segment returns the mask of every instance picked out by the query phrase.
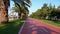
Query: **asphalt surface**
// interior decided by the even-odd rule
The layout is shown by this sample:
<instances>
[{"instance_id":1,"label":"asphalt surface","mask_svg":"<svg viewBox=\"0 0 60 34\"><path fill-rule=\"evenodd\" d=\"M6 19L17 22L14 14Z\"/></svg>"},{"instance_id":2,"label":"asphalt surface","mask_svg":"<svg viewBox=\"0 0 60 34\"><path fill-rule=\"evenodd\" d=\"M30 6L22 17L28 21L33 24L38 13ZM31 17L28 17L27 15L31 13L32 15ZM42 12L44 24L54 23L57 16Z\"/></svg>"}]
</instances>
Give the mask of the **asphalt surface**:
<instances>
[{"instance_id":1,"label":"asphalt surface","mask_svg":"<svg viewBox=\"0 0 60 34\"><path fill-rule=\"evenodd\" d=\"M27 20L26 20L22 30L21 33L17 33L20 34L60 34L60 28L59 28L55 26L44 23L37 20L31 18L27 18Z\"/></svg>"}]
</instances>

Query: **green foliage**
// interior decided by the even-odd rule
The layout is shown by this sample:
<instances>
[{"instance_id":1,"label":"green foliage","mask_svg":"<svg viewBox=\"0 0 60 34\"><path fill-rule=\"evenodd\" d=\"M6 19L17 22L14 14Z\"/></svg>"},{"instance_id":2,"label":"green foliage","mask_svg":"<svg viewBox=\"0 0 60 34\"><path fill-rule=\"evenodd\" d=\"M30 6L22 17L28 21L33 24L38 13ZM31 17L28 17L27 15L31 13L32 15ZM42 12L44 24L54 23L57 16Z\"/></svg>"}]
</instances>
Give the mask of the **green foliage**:
<instances>
[{"instance_id":1,"label":"green foliage","mask_svg":"<svg viewBox=\"0 0 60 34\"><path fill-rule=\"evenodd\" d=\"M20 12L20 11L19 7L14 7L11 9L15 11L13 12Z\"/></svg>"},{"instance_id":2,"label":"green foliage","mask_svg":"<svg viewBox=\"0 0 60 34\"><path fill-rule=\"evenodd\" d=\"M56 9L54 4L54 6L53 7L50 3L49 7L46 3L44 4L43 5L41 9L37 9L37 11L31 14L30 17L37 18L46 19L47 15L49 20L50 19L53 17L57 16L57 18L60 18L59 14L60 16L60 7L59 5Z\"/></svg>"},{"instance_id":3,"label":"green foliage","mask_svg":"<svg viewBox=\"0 0 60 34\"><path fill-rule=\"evenodd\" d=\"M35 16L38 18L44 17L44 16L48 15L48 8L46 3L45 3L42 8L37 10L36 12L32 13L32 17L36 17ZM30 16L31 18L31 15Z\"/></svg>"}]
</instances>

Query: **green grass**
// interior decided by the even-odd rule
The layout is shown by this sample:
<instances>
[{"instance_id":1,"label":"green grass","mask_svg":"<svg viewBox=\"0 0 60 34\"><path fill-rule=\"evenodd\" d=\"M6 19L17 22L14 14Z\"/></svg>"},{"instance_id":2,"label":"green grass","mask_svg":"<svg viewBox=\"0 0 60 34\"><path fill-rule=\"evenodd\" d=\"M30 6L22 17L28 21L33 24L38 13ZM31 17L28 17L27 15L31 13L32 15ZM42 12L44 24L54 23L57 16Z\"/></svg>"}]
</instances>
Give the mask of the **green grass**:
<instances>
[{"instance_id":1,"label":"green grass","mask_svg":"<svg viewBox=\"0 0 60 34\"><path fill-rule=\"evenodd\" d=\"M40 19L40 21L50 24L54 25L58 27L60 27L60 21L54 21L50 20Z\"/></svg>"},{"instance_id":2,"label":"green grass","mask_svg":"<svg viewBox=\"0 0 60 34\"><path fill-rule=\"evenodd\" d=\"M18 32L23 23L24 22L20 22L23 20L13 20L15 21L11 21L7 24L0 24L0 34L18 34Z\"/></svg>"}]
</instances>

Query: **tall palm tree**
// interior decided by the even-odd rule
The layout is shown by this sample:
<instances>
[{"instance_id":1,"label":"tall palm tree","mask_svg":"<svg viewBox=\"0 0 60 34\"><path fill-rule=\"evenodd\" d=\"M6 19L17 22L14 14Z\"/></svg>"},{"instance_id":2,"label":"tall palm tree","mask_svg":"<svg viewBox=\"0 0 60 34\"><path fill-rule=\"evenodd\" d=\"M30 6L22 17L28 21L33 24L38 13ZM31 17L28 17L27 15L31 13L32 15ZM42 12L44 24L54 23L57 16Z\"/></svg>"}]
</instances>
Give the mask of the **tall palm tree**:
<instances>
[{"instance_id":1,"label":"tall palm tree","mask_svg":"<svg viewBox=\"0 0 60 34\"><path fill-rule=\"evenodd\" d=\"M0 23L3 23L8 22L8 12L9 0L0 0Z\"/></svg>"},{"instance_id":2,"label":"tall palm tree","mask_svg":"<svg viewBox=\"0 0 60 34\"><path fill-rule=\"evenodd\" d=\"M28 8L26 7L21 6L22 13L21 11L20 13L20 8L18 7L14 7L11 9L15 11L13 12L17 12L20 19L20 16L20 14L24 14L25 15L21 15L22 17L21 18L24 17L22 16L27 17L29 12Z\"/></svg>"},{"instance_id":3,"label":"tall palm tree","mask_svg":"<svg viewBox=\"0 0 60 34\"><path fill-rule=\"evenodd\" d=\"M13 0L15 4L15 6L18 6L20 10L20 14L19 14L21 18L23 11L24 13L23 9L24 8L24 10L28 10L27 6L28 7L30 7L31 3L30 0ZM23 7L23 8L22 8L22 7Z\"/></svg>"}]
</instances>

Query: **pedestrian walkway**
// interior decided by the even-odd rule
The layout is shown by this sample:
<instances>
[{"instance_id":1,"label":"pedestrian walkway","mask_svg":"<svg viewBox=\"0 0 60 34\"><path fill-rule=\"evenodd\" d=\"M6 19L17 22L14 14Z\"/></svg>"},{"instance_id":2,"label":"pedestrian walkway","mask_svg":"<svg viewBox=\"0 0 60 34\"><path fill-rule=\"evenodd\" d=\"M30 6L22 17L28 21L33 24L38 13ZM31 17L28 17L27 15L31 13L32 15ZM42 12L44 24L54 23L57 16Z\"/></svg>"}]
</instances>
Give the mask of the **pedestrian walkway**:
<instances>
[{"instance_id":1,"label":"pedestrian walkway","mask_svg":"<svg viewBox=\"0 0 60 34\"><path fill-rule=\"evenodd\" d=\"M46 24L42 22L37 21L39 20L33 20L35 19L28 18L25 23L21 32L17 33L20 34L60 34L60 28L50 25Z\"/></svg>"}]
</instances>

